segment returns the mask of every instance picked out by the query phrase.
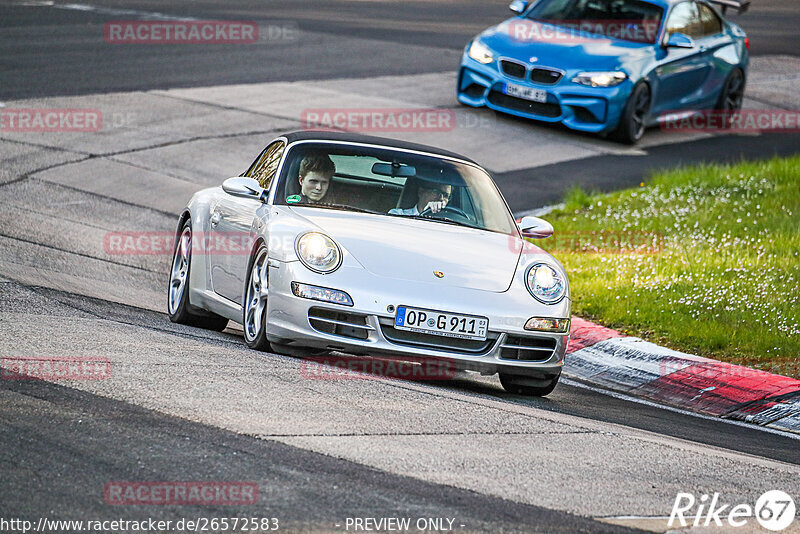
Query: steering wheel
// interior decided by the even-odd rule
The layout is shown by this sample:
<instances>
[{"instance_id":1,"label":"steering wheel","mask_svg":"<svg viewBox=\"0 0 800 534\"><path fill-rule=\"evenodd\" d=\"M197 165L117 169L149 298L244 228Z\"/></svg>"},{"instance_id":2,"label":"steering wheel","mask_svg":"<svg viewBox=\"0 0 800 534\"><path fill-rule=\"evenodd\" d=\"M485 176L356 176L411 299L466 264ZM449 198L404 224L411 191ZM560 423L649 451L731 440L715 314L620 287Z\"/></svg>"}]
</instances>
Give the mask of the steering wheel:
<instances>
[{"instance_id":1,"label":"steering wheel","mask_svg":"<svg viewBox=\"0 0 800 534\"><path fill-rule=\"evenodd\" d=\"M441 210L434 214L430 208L425 208L421 213L420 211L420 216L429 216L435 218L439 218L440 214L442 219L448 219L448 214L454 215L463 218L466 222L470 223L474 223L473 218L459 208L451 206L444 206ZM457 223L459 221L456 219Z\"/></svg>"}]
</instances>

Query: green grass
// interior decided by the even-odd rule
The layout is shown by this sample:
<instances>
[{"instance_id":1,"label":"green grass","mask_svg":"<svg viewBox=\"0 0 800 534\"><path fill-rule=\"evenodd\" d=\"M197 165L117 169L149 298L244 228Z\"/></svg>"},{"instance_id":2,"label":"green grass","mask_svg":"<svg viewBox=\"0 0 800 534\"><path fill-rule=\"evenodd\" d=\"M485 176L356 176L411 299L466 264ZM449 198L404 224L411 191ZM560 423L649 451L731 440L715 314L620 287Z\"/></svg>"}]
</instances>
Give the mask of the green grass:
<instances>
[{"instance_id":1,"label":"green grass","mask_svg":"<svg viewBox=\"0 0 800 534\"><path fill-rule=\"evenodd\" d=\"M727 166L706 165L658 173L640 187L606 195L569 191L564 208L545 217L557 228L554 237L536 242L564 263L570 278L574 314L678 350L800 378L800 173L800 156Z\"/></svg>"}]
</instances>

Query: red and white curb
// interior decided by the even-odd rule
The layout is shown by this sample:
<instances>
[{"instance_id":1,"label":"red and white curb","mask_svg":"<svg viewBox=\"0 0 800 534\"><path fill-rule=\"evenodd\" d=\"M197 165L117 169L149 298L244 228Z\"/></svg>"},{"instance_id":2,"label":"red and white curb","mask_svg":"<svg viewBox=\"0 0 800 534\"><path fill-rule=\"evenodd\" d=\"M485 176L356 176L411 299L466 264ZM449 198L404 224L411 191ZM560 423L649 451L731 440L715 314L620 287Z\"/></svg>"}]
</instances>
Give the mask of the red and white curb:
<instances>
[{"instance_id":1,"label":"red and white curb","mask_svg":"<svg viewBox=\"0 0 800 534\"><path fill-rule=\"evenodd\" d=\"M570 341L564 366L564 374L571 378L635 396L709 415L748 422L779 430L800 433L800 380L676 351L616 331L573 316Z\"/></svg>"}]
</instances>

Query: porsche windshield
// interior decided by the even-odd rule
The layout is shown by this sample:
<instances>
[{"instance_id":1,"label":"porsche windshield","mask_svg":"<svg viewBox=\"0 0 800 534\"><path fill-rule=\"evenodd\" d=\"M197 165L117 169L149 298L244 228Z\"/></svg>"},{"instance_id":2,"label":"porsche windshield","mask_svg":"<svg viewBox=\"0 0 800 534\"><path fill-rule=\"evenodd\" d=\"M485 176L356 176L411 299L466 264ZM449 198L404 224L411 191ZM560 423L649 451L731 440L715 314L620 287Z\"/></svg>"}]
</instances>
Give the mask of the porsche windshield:
<instances>
[{"instance_id":1,"label":"porsche windshield","mask_svg":"<svg viewBox=\"0 0 800 534\"><path fill-rule=\"evenodd\" d=\"M540 0L524 15L529 19L568 28L572 31L587 35L592 35L645 43L655 43L663 14L663 8L642 0Z\"/></svg>"},{"instance_id":2,"label":"porsche windshield","mask_svg":"<svg viewBox=\"0 0 800 534\"><path fill-rule=\"evenodd\" d=\"M491 178L479 167L445 159L397 150L320 142L316 143L300 143L292 146L286 156L276 194L275 203L293 206L311 206L323 209L335 209L374 213L384 216L419 218L441 223L455 224L508 234L517 232L515 223L505 203Z\"/></svg>"}]
</instances>

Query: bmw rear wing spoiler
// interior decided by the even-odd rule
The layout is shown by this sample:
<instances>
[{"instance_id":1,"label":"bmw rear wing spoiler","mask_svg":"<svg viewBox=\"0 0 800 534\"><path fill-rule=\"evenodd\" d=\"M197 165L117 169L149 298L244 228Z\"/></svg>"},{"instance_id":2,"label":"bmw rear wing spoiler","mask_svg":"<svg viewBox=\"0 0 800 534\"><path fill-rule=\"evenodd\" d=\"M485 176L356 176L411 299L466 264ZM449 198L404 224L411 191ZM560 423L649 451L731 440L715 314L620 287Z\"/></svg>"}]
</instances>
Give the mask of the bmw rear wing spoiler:
<instances>
[{"instance_id":1,"label":"bmw rear wing spoiler","mask_svg":"<svg viewBox=\"0 0 800 534\"><path fill-rule=\"evenodd\" d=\"M727 10L728 8L732 8L736 10L737 14L741 14L745 12L749 9L750 5L750 0L709 0L714 4L718 6L722 9L723 15Z\"/></svg>"}]
</instances>

